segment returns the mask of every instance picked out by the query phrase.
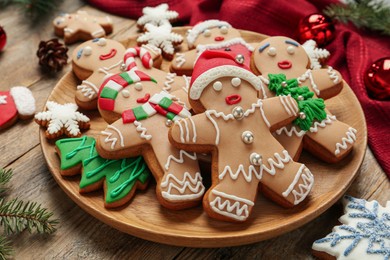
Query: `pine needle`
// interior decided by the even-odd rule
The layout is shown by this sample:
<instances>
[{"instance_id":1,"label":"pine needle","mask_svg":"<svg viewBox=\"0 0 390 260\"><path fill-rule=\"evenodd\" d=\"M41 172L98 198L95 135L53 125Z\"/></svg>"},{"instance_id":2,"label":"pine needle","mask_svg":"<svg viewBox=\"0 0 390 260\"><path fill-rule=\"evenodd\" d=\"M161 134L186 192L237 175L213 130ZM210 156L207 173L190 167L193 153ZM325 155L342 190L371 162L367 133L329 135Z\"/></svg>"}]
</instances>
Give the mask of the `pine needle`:
<instances>
[{"instance_id":1,"label":"pine needle","mask_svg":"<svg viewBox=\"0 0 390 260\"><path fill-rule=\"evenodd\" d=\"M47 14L48 14L56 9L63 0L0 0L0 7L3 7L14 4L19 6L33 19L38 19Z\"/></svg>"},{"instance_id":2,"label":"pine needle","mask_svg":"<svg viewBox=\"0 0 390 260\"><path fill-rule=\"evenodd\" d=\"M0 235L0 260L10 259L14 252L11 246L11 245L10 241L5 237L6 236Z\"/></svg>"},{"instance_id":3,"label":"pine needle","mask_svg":"<svg viewBox=\"0 0 390 260\"><path fill-rule=\"evenodd\" d=\"M5 186L10 180L12 177L13 173L12 169L5 170L7 169L0 168L0 194L4 192L7 188Z\"/></svg>"},{"instance_id":4,"label":"pine needle","mask_svg":"<svg viewBox=\"0 0 390 260\"><path fill-rule=\"evenodd\" d=\"M323 12L330 17L338 20L343 23L351 22L358 28L376 31L384 35L390 35L390 8L385 5L383 1L363 0L349 0L347 5L337 4L333 4L328 6Z\"/></svg>"}]
</instances>

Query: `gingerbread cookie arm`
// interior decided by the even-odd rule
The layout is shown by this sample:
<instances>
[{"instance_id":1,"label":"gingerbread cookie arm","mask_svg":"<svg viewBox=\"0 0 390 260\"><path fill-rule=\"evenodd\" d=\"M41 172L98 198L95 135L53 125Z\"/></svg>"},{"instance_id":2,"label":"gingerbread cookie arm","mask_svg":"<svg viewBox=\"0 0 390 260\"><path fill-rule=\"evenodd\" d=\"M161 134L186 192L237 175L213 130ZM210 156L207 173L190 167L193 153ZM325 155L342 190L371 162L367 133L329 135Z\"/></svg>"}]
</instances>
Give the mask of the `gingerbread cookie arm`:
<instances>
[{"instance_id":1,"label":"gingerbread cookie arm","mask_svg":"<svg viewBox=\"0 0 390 260\"><path fill-rule=\"evenodd\" d=\"M212 150L216 142L219 138L220 132L219 128L215 120L211 114L210 111L206 111L204 114L200 114L181 120L176 121L170 129L168 134L170 142L176 147L180 149L197 152L206 152ZM194 144L198 144L195 147Z\"/></svg>"},{"instance_id":2,"label":"gingerbread cookie arm","mask_svg":"<svg viewBox=\"0 0 390 260\"><path fill-rule=\"evenodd\" d=\"M297 103L292 97L288 96L279 96L274 98L264 99L263 102L263 109L264 113L263 117L265 121L269 128L273 131L282 127L293 121L298 116L299 110Z\"/></svg>"},{"instance_id":3,"label":"gingerbread cookie arm","mask_svg":"<svg viewBox=\"0 0 390 260\"><path fill-rule=\"evenodd\" d=\"M99 91L99 89L105 75L99 71L95 71L90 77L82 81L80 85L77 86L77 92L76 90L75 100L78 106L82 108L82 109L93 110L97 108L97 94Z\"/></svg>"},{"instance_id":4,"label":"gingerbread cookie arm","mask_svg":"<svg viewBox=\"0 0 390 260\"><path fill-rule=\"evenodd\" d=\"M196 59L197 55L196 49L195 49L184 52L175 54L170 66L170 71L175 73L178 75L184 75L191 76L192 74L194 63Z\"/></svg>"},{"instance_id":5,"label":"gingerbread cookie arm","mask_svg":"<svg viewBox=\"0 0 390 260\"><path fill-rule=\"evenodd\" d=\"M100 26L103 27L104 30L106 34L110 34L113 30L113 24L112 19L108 16L104 16L106 17L100 17L96 18L97 21Z\"/></svg>"},{"instance_id":6,"label":"gingerbread cookie arm","mask_svg":"<svg viewBox=\"0 0 390 260\"><path fill-rule=\"evenodd\" d=\"M311 70L311 74L307 80L310 80L312 91L320 98L327 99L335 96L341 92L343 85L342 77L340 73L336 70L329 66L327 69L323 69ZM303 77L308 73L306 73L301 77Z\"/></svg>"}]
</instances>

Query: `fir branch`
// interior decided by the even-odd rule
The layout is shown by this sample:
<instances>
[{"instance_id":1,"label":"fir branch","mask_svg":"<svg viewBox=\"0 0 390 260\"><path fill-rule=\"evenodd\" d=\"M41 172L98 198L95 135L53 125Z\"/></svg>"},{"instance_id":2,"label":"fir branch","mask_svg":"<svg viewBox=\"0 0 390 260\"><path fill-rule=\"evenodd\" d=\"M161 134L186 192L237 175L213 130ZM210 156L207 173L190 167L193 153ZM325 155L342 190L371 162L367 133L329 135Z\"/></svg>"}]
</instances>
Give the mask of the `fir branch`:
<instances>
[{"instance_id":1,"label":"fir branch","mask_svg":"<svg viewBox=\"0 0 390 260\"><path fill-rule=\"evenodd\" d=\"M10 242L5 236L1 235L0 236L0 260L4 260L9 258L13 255L13 251L14 252Z\"/></svg>"},{"instance_id":2,"label":"fir branch","mask_svg":"<svg viewBox=\"0 0 390 260\"><path fill-rule=\"evenodd\" d=\"M8 170L1 168L0 169L0 194L4 192L7 188L5 186L10 180L12 177L13 172L12 169L8 169Z\"/></svg>"},{"instance_id":3,"label":"fir branch","mask_svg":"<svg viewBox=\"0 0 390 260\"><path fill-rule=\"evenodd\" d=\"M384 35L390 35L390 7L387 7L382 0L377 1L369 0L349 0L347 5L337 4L332 4L327 7L323 12L330 17L338 20L343 23L351 22L357 27L362 29L366 29L376 31Z\"/></svg>"},{"instance_id":4,"label":"fir branch","mask_svg":"<svg viewBox=\"0 0 390 260\"><path fill-rule=\"evenodd\" d=\"M38 203L34 202L25 202L18 199L14 199L8 202L7 203L2 197L0 200L0 225L4 225L4 230L6 234L19 233L26 229L31 233L35 230L39 233L47 233L49 234L54 232L59 221L56 219L51 219L53 213L42 207Z\"/></svg>"},{"instance_id":5,"label":"fir branch","mask_svg":"<svg viewBox=\"0 0 390 260\"><path fill-rule=\"evenodd\" d=\"M30 17L34 19L38 19L42 17L44 15L48 14L56 9L63 0L0 0L0 7L3 7L14 4L20 6Z\"/></svg>"}]
</instances>

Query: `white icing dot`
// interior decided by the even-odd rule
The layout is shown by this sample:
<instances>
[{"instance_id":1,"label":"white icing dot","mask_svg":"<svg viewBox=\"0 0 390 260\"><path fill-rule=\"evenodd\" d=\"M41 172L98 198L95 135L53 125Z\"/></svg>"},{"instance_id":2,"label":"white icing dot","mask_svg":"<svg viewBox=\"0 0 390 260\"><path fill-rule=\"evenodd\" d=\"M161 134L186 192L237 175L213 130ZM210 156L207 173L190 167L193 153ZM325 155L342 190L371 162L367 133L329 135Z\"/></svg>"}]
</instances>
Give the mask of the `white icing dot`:
<instances>
[{"instance_id":1,"label":"white icing dot","mask_svg":"<svg viewBox=\"0 0 390 260\"><path fill-rule=\"evenodd\" d=\"M288 46L287 48L287 52L290 54L294 54L295 52L295 47L291 46Z\"/></svg>"},{"instance_id":2,"label":"white icing dot","mask_svg":"<svg viewBox=\"0 0 390 260\"><path fill-rule=\"evenodd\" d=\"M126 98L130 97L130 92L129 91L125 89L126 90L122 90L121 92L123 97Z\"/></svg>"},{"instance_id":3,"label":"white icing dot","mask_svg":"<svg viewBox=\"0 0 390 260\"><path fill-rule=\"evenodd\" d=\"M267 52L269 56L275 56L276 54L276 48L275 47L271 47L267 50L269 51Z\"/></svg>"},{"instance_id":4,"label":"white icing dot","mask_svg":"<svg viewBox=\"0 0 390 260\"><path fill-rule=\"evenodd\" d=\"M211 36L211 31L207 29L203 32L203 34L206 38L207 37Z\"/></svg>"},{"instance_id":5,"label":"white icing dot","mask_svg":"<svg viewBox=\"0 0 390 260\"><path fill-rule=\"evenodd\" d=\"M234 77L231 81L232 86L237 87L241 84L241 79L236 77Z\"/></svg>"},{"instance_id":6,"label":"white icing dot","mask_svg":"<svg viewBox=\"0 0 390 260\"><path fill-rule=\"evenodd\" d=\"M86 46L83 50L84 57L85 56L90 56L92 53L92 48L90 46Z\"/></svg>"},{"instance_id":7,"label":"white icing dot","mask_svg":"<svg viewBox=\"0 0 390 260\"><path fill-rule=\"evenodd\" d=\"M141 91L143 87L142 88L142 83L138 82L137 82L134 87L137 91Z\"/></svg>"},{"instance_id":8,"label":"white icing dot","mask_svg":"<svg viewBox=\"0 0 390 260\"><path fill-rule=\"evenodd\" d=\"M221 33L223 34L227 34L228 33L228 29L227 26L222 26L220 29Z\"/></svg>"},{"instance_id":9,"label":"white icing dot","mask_svg":"<svg viewBox=\"0 0 390 260\"><path fill-rule=\"evenodd\" d=\"M221 91L222 89L222 83L220 81L216 81L215 83L214 81L213 88L215 91Z\"/></svg>"},{"instance_id":10,"label":"white icing dot","mask_svg":"<svg viewBox=\"0 0 390 260\"><path fill-rule=\"evenodd\" d=\"M100 38L97 43L99 46L105 46L107 43L106 39L104 38Z\"/></svg>"}]
</instances>

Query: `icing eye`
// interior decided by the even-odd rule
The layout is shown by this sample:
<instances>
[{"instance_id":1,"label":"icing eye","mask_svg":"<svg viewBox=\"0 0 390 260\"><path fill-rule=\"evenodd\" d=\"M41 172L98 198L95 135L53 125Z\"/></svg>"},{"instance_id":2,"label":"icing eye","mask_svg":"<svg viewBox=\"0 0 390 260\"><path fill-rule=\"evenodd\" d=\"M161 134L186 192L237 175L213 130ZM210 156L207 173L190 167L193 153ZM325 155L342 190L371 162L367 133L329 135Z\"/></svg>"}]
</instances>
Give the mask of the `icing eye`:
<instances>
[{"instance_id":1,"label":"icing eye","mask_svg":"<svg viewBox=\"0 0 390 260\"><path fill-rule=\"evenodd\" d=\"M126 98L130 97L130 92L129 91L125 89L126 90L122 90L121 92L123 97Z\"/></svg>"},{"instance_id":2,"label":"icing eye","mask_svg":"<svg viewBox=\"0 0 390 260\"><path fill-rule=\"evenodd\" d=\"M220 81L216 81L215 83L214 81L213 88L215 91L221 91L222 89L222 83Z\"/></svg>"},{"instance_id":3,"label":"icing eye","mask_svg":"<svg viewBox=\"0 0 390 260\"><path fill-rule=\"evenodd\" d=\"M105 46L107 43L106 39L104 38L100 38L97 43L99 46Z\"/></svg>"},{"instance_id":4,"label":"icing eye","mask_svg":"<svg viewBox=\"0 0 390 260\"><path fill-rule=\"evenodd\" d=\"M290 54L294 54L295 52L295 47L291 46L288 46L287 48L287 52Z\"/></svg>"},{"instance_id":5,"label":"icing eye","mask_svg":"<svg viewBox=\"0 0 390 260\"><path fill-rule=\"evenodd\" d=\"M268 55L271 56L276 56L276 48L274 47L270 47L267 52Z\"/></svg>"},{"instance_id":6,"label":"icing eye","mask_svg":"<svg viewBox=\"0 0 390 260\"><path fill-rule=\"evenodd\" d=\"M143 88L142 83L138 82L137 82L134 87L137 91L141 91Z\"/></svg>"},{"instance_id":7,"label":"icing eye","mask_svg":"<svg viewBox=\"0 0 390 260\"><path fill-rule=\"evenodd\" d=\"M228 33L228 29L227 26L223 26L220 28L220 32L223 34L227 34Z\"/></svg>"},{"instance_id":8,"label":"icing eye","mask_svg":"<svg viewBox=\"0 0 390 260\"><path fill-rule=\"evenodd\" d=\"M211 31L207 29L203 32L203 35L206 37L210 37L211 35Z\"/></svg>"},{"instance_id":9,"label":"icing eye","mask_svg":"<svg viewBox=\"0 0 390 260\"><path fill-rule=\"evenodd\" d=\"M83 51L83 55L86 56L90 56L92 53L92 48L90 46L86 46Z\"/></svg>"},{"instance_id":10,"label":"icing eye","mask_svg":"<svg viewBox=\"0 0 390 260\"><path fill-rule=\"evenodd\" d=\"M241 83L241 79L236 77L232 79L231 82L232 86L234 87L238 87Z\"/></svg>"}]
</instances>

